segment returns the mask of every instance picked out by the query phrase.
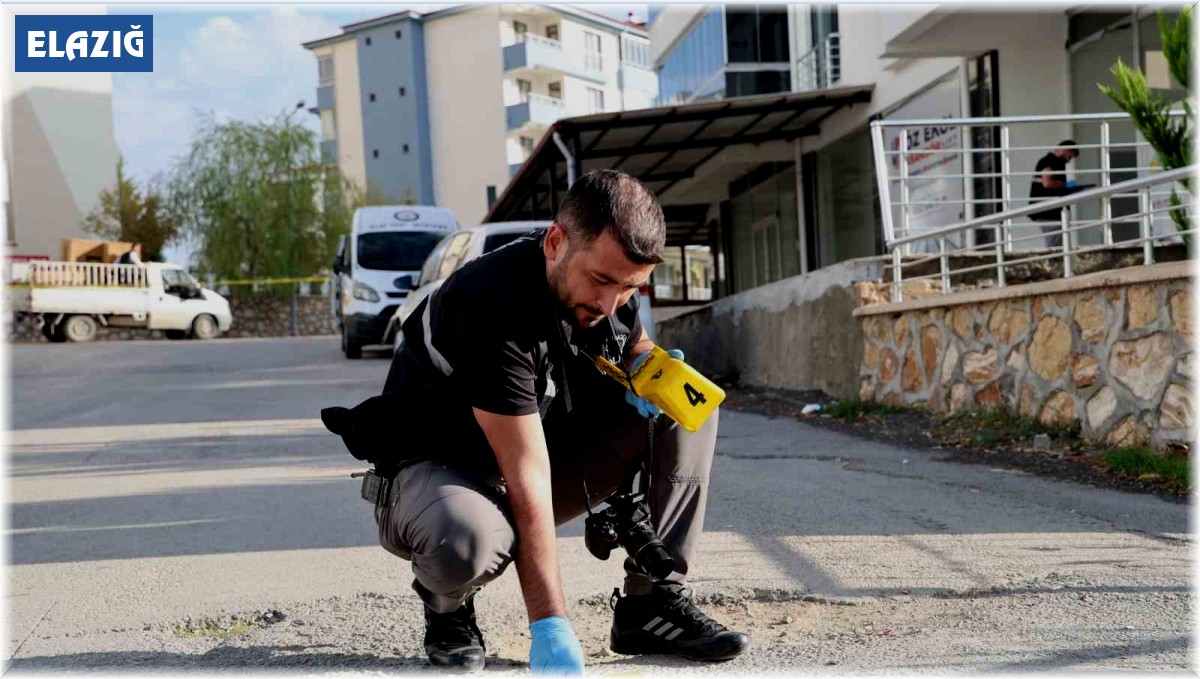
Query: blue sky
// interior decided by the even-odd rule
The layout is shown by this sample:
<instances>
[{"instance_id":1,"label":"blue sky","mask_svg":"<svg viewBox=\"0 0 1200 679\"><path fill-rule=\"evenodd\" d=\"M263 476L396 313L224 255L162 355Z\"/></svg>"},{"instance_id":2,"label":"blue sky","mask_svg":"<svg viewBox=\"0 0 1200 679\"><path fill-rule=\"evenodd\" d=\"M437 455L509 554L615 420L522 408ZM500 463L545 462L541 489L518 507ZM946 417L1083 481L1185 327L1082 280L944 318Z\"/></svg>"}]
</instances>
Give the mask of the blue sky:
<instances>
[{"instance_id":1,"label":"blue sky","mask_svg":"<svg viewBox=\"0 0 1200 679\"><path fill-rule=\"evenodd\" d=\"M115 138L131 174L143 182L168 169L173 159L183 153L199 118L209 113L221 119L259 119L294 109L297 103L315 104L316 66L311 54L301 46L301 42L339 33L341 25L410 8L426 12L447 5L237 5L108 5L108 14L150 14L154 15L155 64L153 73L115 73L113 84ZM638 19L645 20L645 4L584 5L620 19L632 10ZM316 129L316 117L303 111L298 114Z\"/></svg>"}]
</instances>

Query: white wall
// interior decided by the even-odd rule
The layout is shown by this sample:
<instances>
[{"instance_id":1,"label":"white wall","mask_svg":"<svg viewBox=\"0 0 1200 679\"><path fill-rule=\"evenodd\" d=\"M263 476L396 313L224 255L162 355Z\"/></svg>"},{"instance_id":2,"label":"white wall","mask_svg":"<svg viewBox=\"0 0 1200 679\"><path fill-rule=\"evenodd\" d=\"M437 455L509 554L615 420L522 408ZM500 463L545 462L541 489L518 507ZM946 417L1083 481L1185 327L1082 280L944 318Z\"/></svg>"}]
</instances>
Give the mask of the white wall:
<instances>
[{"instance_id":1,"label":"white wall","mask_svg":"<svg viewBox=\"0 0 1200 679\"><path fill-rule=\"evenodd\" d=\"M604 90L605 111L613 111L620 110L620 89L618 85L618 73L620 62L620 51L619 34L614 31L608 31L579 23L563 16L561 33L564 49L570 62L580 67L584 64L586 51L584 33L591 33L599 35L601 40L602 66L605 82L601 84L571 77L564 85L564 96L569 109L584 114L588 112L586 93L586 86Z\"/></svg>"},{"instance_id":2,"label":"white wall","mask_svg":"<svg viewBox=\"0 0 1200 679\"><path fill-rule=\"evenodd\" d=\"M332 55L334 62L334 119L339 167L344 175L364 192L367 188L367 178L365 158L365 144L362 120L361 98L357 51L358 39L352 38L314 49L314 59Z\"/></svg>"},{"instance_id":3,"label":"white wall","mask_svg":"<svg viewBox=\"0 0 1200 679\"><path fill-rule=\"evenodd\" d=\"M9 243L15 253L45 255L57 259L61 253L60 239L90 237L82 230L82 219L97 205L100 192L115 185L118 154L113 127L111 73L15 73L14 56L15 14L107 14L105 5L6 5L2 22L2 47L3 73L0 82L3 104L3 152L7 175L10 227L16 241Z\"/></svg>"},{"instance_id":4,"label":"white wall","mask_svg":"<svg viewBox=\"0 0 1200 679\"><path fill-rule=\"evenodd\" d=\"M480 6L469 11L442 17L425 24L426 63L429 83L429 110L434 183L440 206L450 208L462 225L478 224L486 212L486 186L495 185L498 193L508 184L504 82L502 54L500 9L496 6Z\"/></svg>"},{"instance_id":5,"label":"white wall","mask_svg":"<svg viewBox=\"0 0 1200 679\"><path fill-rule=\"evenodd\" d=\"M886 56L889 41L915 22L929 23L930 6L841 5L839 9L839 29L842 47L842 85L874 84L874 91L871 103L834 117L822 125L822 135L804 141L805 151L820 148L850 131L866 124L871 115L889 111L949 72L957 70L966 55L978 55L995 48L999 53L1000 115L1031 115L1068 113L1069 105L1068 55L1065 48L1067 19L1062 10L1006 12L967 8L946 17L904 42L904 49L891 48L895 57ZM1013 129L1013 146L1040 143L1052 144L1069 134L1069 127L1057 124Z\"/></svg>"}]
</instances>

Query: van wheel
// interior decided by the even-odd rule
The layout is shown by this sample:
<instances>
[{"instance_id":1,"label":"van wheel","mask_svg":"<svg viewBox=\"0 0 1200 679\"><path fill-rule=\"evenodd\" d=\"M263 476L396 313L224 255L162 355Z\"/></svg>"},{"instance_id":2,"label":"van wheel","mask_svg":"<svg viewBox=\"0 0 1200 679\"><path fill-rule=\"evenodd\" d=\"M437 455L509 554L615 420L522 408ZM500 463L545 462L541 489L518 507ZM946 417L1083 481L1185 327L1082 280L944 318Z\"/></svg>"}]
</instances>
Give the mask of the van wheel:
<instances>
[{"instance_id":1,"label":"van wheel","mask_svg":"<svg viewBox=\"0 0 1200 679\"><path fill-rule=\"evenodd\" d=\"M180 340L187 339L189 333L185 330L165 330L164 332L166 337L171 340Z\"/></svg>"},{"instance_id":2,"label":"van wheel","mask_svg":"<svg viewBox=\"0 0 1200 679\"><path fill-rule=\"evenodd\" d=\"M194 319L191 328L190 335L192 339L203 340L210 340L215 338L220 334L219 326L215 318L208 314L202 314Z\"/></svg>"},{"instance_id":3,"label":"van wheel","mask_svg":"<svg viewBox=\"0 0 1200 679\"><path fill-rule=\"evenodd\" d=\"M60 325L60 332L64 335L66 339L72 342L89 342L95 339L98 329L98 325L94 318L84 315L74 315L69 317Z\"/></svg>"},{"instance_id":4,"label":"van wheel","mask_svg":"<svg viewBox=\"0 0 1200 679\"><path fill-rule=\"evenodd\" d=\"M354 341L350 334L349 330L343 322L341 337L342 339L342 349L344 354L347 359L360 359L362 355L362 346Z\"/></svg>"}]
</instances>

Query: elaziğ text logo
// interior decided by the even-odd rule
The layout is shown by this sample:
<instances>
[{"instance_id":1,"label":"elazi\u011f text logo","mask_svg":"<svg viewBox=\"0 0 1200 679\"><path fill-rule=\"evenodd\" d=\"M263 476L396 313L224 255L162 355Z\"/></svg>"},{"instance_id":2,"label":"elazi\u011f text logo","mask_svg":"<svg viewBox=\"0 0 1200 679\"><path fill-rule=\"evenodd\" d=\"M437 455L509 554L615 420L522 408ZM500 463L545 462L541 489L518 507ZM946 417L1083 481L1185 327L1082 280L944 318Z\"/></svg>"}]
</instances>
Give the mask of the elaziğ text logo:
<instances>
[{"instance_id":1,"label":"elazi\u011f text logo","mask_svg":"<svg viewBox=\"0 0 1200 679\"><path fill-rule=\"evenodd\" d=\"M19 15L15 17L15 71L20 72L153 72L153 17L149 15Z\"/></svg>"}]
</instances>

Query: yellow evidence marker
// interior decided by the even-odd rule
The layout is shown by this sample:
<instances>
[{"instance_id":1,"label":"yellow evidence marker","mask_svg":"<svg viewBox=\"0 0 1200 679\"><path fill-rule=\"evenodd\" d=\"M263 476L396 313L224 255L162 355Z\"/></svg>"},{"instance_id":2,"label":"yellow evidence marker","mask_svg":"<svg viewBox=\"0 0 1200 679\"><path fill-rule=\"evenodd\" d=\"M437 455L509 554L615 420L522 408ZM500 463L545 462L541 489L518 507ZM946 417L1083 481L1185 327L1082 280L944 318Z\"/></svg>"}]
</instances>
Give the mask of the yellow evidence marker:
<instances>
[{"instance_id":1,"label":"yellow evidence marker","mask_svg":"<svg viewBox=\"0 0 1200 679\"><path fill-rule=\"evenodd\" d=\"M600 370L657 407L687 430L693 432L697 431L724 399L726 395L721 388L683 361L670 356L667 351L655 346L628 379L622 369L604 357L597 357L594 362Z\"/></svg>"}]
</instances>

